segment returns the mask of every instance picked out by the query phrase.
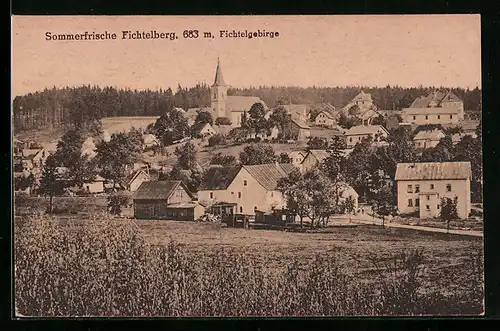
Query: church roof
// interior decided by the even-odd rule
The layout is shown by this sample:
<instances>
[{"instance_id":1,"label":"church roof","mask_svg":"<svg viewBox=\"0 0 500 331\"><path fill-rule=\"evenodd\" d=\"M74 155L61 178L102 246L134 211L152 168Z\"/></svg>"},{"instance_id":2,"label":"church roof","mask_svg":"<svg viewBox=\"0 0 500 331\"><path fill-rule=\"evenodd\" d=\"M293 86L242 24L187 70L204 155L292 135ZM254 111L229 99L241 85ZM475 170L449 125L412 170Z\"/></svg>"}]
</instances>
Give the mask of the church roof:
<instances>
[{"instance_id":1,"label":"church roof","mask_svg":"<svg viewBox=\"0 0 500 331\"><path fill-rule=\"evenodd\" d=\"M215 79L214 81L214 85L224 86L226 85L223 78L222 73L222 72L219 60L218 61L216 71Z\"/></svg>"},{"instance_id":2,"label":"church roof","mask_svg":"<svg viewBox=\"0 0 500 331\"><path fill-rule=\"evenodd\" d=\"M258 97L250 96L227 96L227 102L226 104L228 109L232 111L245 111L243 110L249 111L253 104L257 103L261 103L264 107L264 109L267 109L267 105Z\"/></svg>"}]
</instances>

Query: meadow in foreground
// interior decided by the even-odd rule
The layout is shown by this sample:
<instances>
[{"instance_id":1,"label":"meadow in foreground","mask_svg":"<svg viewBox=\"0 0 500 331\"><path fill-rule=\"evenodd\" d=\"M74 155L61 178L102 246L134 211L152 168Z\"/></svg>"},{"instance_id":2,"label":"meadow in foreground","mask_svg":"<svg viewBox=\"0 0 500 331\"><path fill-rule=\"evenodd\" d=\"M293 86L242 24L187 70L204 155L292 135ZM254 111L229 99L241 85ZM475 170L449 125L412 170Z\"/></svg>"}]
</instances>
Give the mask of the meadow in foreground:
<instances>
[{"instance_id":1,"label":"meadow in foreground","mask_svg":"<svg viewBox=\"0 0 500 331\"><path fill-rule=\"evenodd\" d=\"M482 257L478 255L470 258L461 266L463 274L468 274L468 284L459 291L432 291L425 285L427 252L412 248L383 259L371 259L370 282L347 269L340 253L326 255L319 249L306 260L303 255L293 258L283 256L280 268L268 268L265 263L239 251L223 248L214 249L211 254L194 254L173 240L163 244L156 244L146 238L143 227L131 220L111 218L103 215L81 222L62 222L57 218L41 215L15 219L15 304L19 313L26 316L318 316L353 315L441 315L456 314L477 315L483 312Z\"/></svg>"}]
</instances>

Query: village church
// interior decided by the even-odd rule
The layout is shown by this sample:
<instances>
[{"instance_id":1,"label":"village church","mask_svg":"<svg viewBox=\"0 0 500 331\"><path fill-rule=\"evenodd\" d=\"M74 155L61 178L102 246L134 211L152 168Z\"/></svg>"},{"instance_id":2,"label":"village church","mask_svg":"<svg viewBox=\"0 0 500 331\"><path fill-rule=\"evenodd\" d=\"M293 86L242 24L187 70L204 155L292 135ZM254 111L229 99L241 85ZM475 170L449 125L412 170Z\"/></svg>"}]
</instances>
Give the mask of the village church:
<instances>
[{"instance_id":1,"label":"village church","mask_svg":"<svg viewBox=\"0 0 500 331\"><path fill-rule=\"evenodd\" d=\"M242 121L246 114L255 103L261 103L266 111L268 110L267 105L260 98L252 96L228 96L227 91L229 86L224 82L220 62L218 59L214 83L211 87L211 108L214 118L224 117L229 118L233 127L237 127L241 126Z\"/></svg>"}]
</instances>

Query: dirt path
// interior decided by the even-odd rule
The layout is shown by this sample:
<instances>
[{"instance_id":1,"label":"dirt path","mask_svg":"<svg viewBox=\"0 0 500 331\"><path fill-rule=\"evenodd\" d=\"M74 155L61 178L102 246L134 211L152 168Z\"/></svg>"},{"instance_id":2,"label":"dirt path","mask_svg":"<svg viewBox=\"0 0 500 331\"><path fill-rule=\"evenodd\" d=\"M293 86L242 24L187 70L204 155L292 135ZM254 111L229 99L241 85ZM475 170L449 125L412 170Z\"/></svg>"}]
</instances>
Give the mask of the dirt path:
<instances>
[{"instance_id":1,"label":"dirt path","mask_svg":"<svg viewBox=\"0 0 500 331\"><path fill-rule=\"evenodd\" d=\"M395 223L390 223L386 221L384 224L387 227L399 228L430 232L441 233L446 233L460 235L479 237L483 237L483 232L479 231L465 230L449 230L449 232L445 229L432 227L418 226L407 225ZM366 214L360 215L352 216L352 221L363 224L369 224L382 225L382 220L378 218Z\"/></svg>"}]
</instances>

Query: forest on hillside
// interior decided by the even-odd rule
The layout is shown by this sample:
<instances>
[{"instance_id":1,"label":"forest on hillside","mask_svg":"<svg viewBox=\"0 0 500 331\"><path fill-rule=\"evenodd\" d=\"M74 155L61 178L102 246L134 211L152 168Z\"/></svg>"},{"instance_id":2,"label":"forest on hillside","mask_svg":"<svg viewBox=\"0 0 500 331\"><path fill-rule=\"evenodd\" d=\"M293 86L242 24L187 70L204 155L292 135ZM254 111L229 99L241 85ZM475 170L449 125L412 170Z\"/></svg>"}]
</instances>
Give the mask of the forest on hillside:
<instances>
[{"instance_id":1,"label":"forest on hillside","mask_svg":"<svg viewBox=\"0 0 500 331\"><path fill-rule=\"evenodd\" d=\"M13 101L13 126L16 133L33 130L50 129L55 129L63 127L80 127L105 117L124 116L159 116L173 107L180 107L184 109L210 106L210 87L205 84L199 84L193 87L186 88L179 85L175 93L171 89L155 91L122 89L111 87L86 86L45 89L37 92L15 97ZM227 91L229 95L259 96L270 108L279 100L294 104L330 103L336 107L343 107L358 93L362 90L371 94L374 101L379 109L389 109L398 110L409 106L415 98L429 93L437 88L431 87L405 88L387 86L383 88L359 87L311 87L307 88L295 87L258 87L238 89L231 88ZM472 90L457 88L453 88L453 92L462 99L466 110L481 110L481 90L477 88Z\"/></svg>"}]
</instances>

